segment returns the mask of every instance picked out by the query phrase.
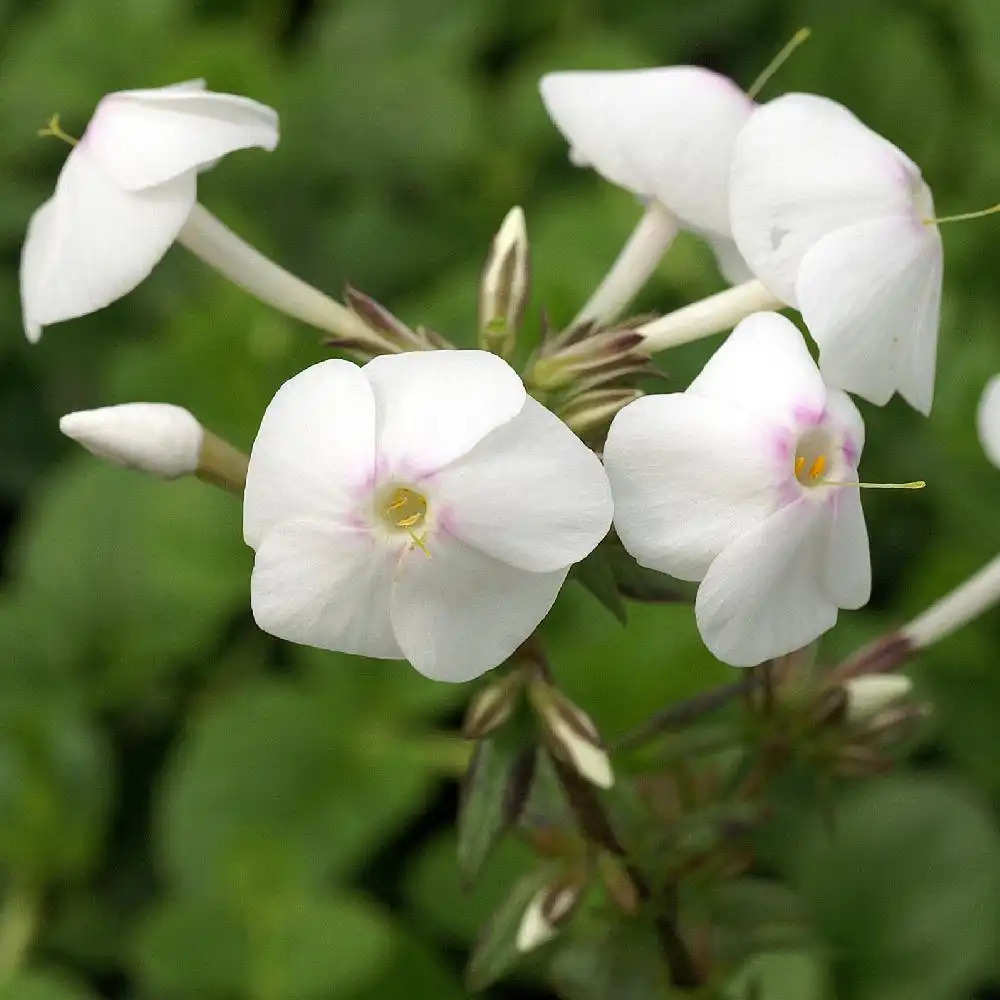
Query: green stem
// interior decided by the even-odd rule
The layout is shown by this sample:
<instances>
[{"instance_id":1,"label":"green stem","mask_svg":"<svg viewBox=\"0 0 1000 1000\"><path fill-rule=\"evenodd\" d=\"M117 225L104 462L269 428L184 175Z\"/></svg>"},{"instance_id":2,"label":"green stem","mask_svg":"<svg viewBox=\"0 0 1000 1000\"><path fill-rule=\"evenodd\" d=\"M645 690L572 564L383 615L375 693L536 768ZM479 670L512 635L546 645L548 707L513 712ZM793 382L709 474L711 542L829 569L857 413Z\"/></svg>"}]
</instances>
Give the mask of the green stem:
<instances>
[{"instance_id":1,"label":"green stem","mask_svg":"<svg viewBox=\"0 0 1000 1000\"><path fill-rule=\"evenodd\" d=\"M31 883L14 880L9 884L6 895L0 908L0 983L6 983L22 965L38 930L41 904L41 895Z\"/></svg>"}]
</instances>

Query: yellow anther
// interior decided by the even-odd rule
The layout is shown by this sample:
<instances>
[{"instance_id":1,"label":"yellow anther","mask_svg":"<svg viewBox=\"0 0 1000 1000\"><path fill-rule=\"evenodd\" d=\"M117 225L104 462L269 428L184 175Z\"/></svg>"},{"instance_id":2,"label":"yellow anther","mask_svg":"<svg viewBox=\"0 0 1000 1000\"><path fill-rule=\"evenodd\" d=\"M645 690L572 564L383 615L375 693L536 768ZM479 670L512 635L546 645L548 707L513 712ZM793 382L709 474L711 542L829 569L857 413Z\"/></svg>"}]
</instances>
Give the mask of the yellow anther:
<instances>
[{"instance_id":1,"label":"yellow anther","mask_svg":"<svg viewBox=\"0 0 1000 1000\"><path fill-rule=\"evenodd\" d=\"M407 516L397 519L395 523L399 527L408 529L418 524L422 521L424 514L419 512L415 512Z\"/></svg>"},{"instance_id":2,"label":"yellow anther","mask_svg":"<svg viewBox=\"0 0 1000 1000\"><path fill-rule=\"evenodd\" d=\"M806 461L804 456L798 456L795 461L795 465L794 468L796 477L800 477L805 465L805 461Z\"/></svg>"},{"instance_id":3,"label":"yellow anther","mask_svg":"<svg viewBox=\"0 0 1000 1000\"><path fill-rule=\"evenodd\" d=\"M38 137L55 137L73 146L77 145L78 140L64 131L61 126L59 113L55 113L51 117L45 127L38 131Z\"/></svg>"},{"instance_id":4,"label":"yellow anther","mask_svg":"<svg viewBox=\"0 0 1000 1000\"><path fill-rule=\"evenodd\" d=\"M809 471L809 478L814 481L821 477L827 466L827 457L823 454L819 454L814 460Z\"/></svg>"}]
</instances>

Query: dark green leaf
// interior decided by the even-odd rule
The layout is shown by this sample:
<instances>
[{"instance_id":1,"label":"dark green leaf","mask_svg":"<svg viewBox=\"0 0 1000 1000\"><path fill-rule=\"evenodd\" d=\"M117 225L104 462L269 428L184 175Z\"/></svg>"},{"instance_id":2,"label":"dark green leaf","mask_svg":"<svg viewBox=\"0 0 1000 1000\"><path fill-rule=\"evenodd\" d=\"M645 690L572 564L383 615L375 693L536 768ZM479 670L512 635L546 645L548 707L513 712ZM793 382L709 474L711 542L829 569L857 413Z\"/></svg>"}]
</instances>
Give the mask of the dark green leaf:
<instances>
[{"instance_id":1,"label":"dark green leaf","mask_svg":"<svg viewBox=\"0 0 1000 1000\"><path fill-rule=\"evenodd\" d=\"M600 545L580 562L575 564L571 571L571 577L576 580L587 590L624 625L627 623L627 612L620 593L609 555Z\"/></svg>"}]
</instances>

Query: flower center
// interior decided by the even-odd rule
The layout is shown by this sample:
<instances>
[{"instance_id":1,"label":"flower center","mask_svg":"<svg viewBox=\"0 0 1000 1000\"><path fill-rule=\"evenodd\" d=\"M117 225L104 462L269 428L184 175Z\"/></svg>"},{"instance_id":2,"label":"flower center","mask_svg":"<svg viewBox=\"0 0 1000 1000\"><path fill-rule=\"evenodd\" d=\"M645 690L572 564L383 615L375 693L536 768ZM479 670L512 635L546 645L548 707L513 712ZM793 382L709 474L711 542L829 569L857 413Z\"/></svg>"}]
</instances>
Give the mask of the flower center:
<instances>
[{"instance_id":1,"label":"flower center","mask_svg":"<svg viewBox=\"0 0 1000 1000\"><path fill-rule=\"evenodd\" d=\"M394 529L411 532L425 522L428 506L426 497L411 488L403 486L389 487L380 506L380 513L385 522Z\"/></svg>"},{"instance_id":2,"label":"flower center","mask_svg":"<svg viewBox=\"0 0 1000 1000\"><path fill-rule=\"evenodd\" d=\"M829 470L830 462L829 455L832 444L829 433L821 429L814 429L807 432L799 439L794 460L794 474L799 483L807 487L814 487L823 484L825 475Z\"/></svg>"}]
</instances>

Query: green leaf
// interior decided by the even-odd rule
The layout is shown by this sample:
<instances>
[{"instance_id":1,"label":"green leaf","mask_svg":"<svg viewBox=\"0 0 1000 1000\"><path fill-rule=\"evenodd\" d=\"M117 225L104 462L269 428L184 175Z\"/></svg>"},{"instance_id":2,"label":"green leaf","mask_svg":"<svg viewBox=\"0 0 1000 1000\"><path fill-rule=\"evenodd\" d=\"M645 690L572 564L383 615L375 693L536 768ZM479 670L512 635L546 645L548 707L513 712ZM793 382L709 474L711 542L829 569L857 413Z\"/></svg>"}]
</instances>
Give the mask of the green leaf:
<instances>
[{"instance_id":1,"label":"green leaf","mask_svg":"<svg viewBox=\"0 0 1000 1000\"><path fill-rule=\"evenodd\" d=\"M504 902L496 911L483 929L473 951L466 970L466 983L471 990L482 990L505 975L525 957L516 949L516 938L524 913L534 896L552 880L552 873L545 869L541 869L523 877L516 883Z\"/></svg>"},{"instance_id":2,"label":"green leaf","mask_svg":"<svg viewBox=\"0 0 1000 1000\"><path fill-rule=\"evenodd\" d=\"M725 989L726 1000L811 1000L822 1000L830 996L828 978L824 965L817 956L804 952L777 952L757 955L748 962Z\"/></svg>"},{"instance_id":3,"label":"green leaf","mask_svg":"<svg viewBox=\"0 0 1000 1000\"><path fill-rule=\"evenodd\" d=\"M465 879L471 883L508 829L516 822L522 811L532 782L537 752L521 726L508 723L495 733L478 742L464 780L458 818L458 863Z\"/></svg>"},{"instance_id":4,"label":"green leaf","mask_svg":"<svg viewBox=\"0 0 1000 1000\"><path fill-rule=\"evenodd\" d=\"M150 992L165 997L228 998L234 996L261 995L277 1000L318 1000L356 990L377 978L392 949L392 935L384 917L373 908L355 897L260 896L251 908L242 909L218 899L197 897L168 900L154 911L139 937L139 973Z\"/></svg>"},{"instance_id":5,"label":"green leaf","mask_svg":"<svg viewBox=\"0 0 1000 1000\"><path fill-rule=\"evenodd\" d=\"M932 780L900 777L881 781L851 793L836 809L833 832L817 820L792 839L796 846L791 871L832 953L837 994L859 1000L933 1000L966 994L991 968L997 949L996 927L1000 921L1000 839L990 819L977 804L960 791Z\"/></svg>"},{"instance_id":6,"label":"green leaf","mask_svg":"<svg viewBox=\"0 0 1000 1000\"><path fill-rule=\"evenodd\" d=\"M602 545L619 592L628 599L649 603L665 603L692 602L698 585L674 579L662 573L639 565L626 550L616 535L612 534Z\"/></svg>"},{"instance_id":7,"label":"green leaf","mask_svg":"<svg viewBox=\"0 0 1000 1000\"><path fill-rule=\"evenodd\" d=\"M93 1000L94 996L89 990L69 979L58 975L26 971L17 973L12 979L0 987L0 1000Z\"/></svg>"},{"instance_id":8,"label":"green leaf","mask_svg":"<svg viewBox=\"0 0 1000 1000\"><path fill-rule=\"evenodd\" d=\"M570 576L577 581L586 589L624 625L627 624L627 612L619 590L609 554L606 550L599 546L583 560L572 567Z\"/></svg>"},{"instance_id":9,"label":"green leaf","mask_svg":"<svg viewBox=\"0 0 1000 1000\"><path fill-rule=\"evenodd\" d=\"M673 993L667 969L652 926L644 920L608 916L603 918L596 914L588 920L580 922L569 932L552 961L550 975L556 990L566 1000L648 1000L653 997L664 997Z\"/></svg>"}]
</instances>

